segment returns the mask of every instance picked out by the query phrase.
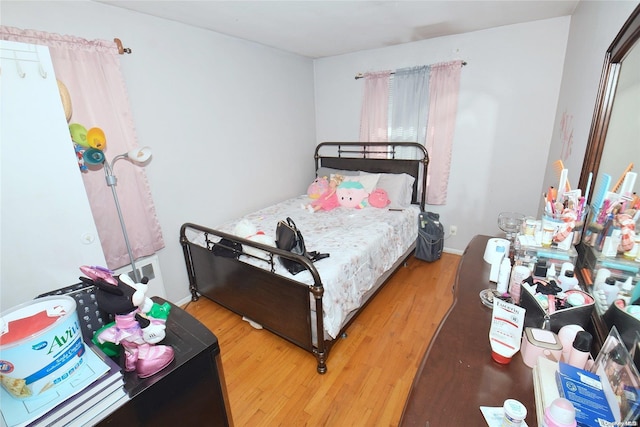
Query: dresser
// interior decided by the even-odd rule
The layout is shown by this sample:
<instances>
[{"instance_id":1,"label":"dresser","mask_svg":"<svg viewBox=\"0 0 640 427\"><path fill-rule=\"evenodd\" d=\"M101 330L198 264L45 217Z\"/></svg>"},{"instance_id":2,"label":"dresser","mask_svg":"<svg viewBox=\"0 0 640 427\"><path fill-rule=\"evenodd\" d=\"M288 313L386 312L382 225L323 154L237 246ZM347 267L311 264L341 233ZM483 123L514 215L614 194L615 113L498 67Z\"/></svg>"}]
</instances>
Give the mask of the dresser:
<instances>
[{"instance_id":1,"label":"dresser","mask_svg":"<svg viewBox=\"0 0 640 427\"><path fill-rule=\"evenodd\" d=\"M462 256L453 290L454 300L450 310L442 321L425 354L412 384L400 422L402 426L440 427L457 426L487 426L479 406L501 407L506 399L515 399L524 404L528 412L526 421L529 426L536 426L536 417L532 369L525 365L519 352L512 359L509 365L500 365L492 360L489 339L492 309L482 305L479 293L490 285L489 278L490 266L482 259L489 236L479 236L473 238Z\"/></svg>"},{"instance_id":2,"label":"dresser","mask_svg":"<svg viewBox=\"0 0 640 427\"><path fill-rule=\"evenodd\" d=\"M227 395L220 355L220 349L216 336L199 321L182 309L172 304L170 314L167 322L166 337L161 344L172 345L176 358L167 368L149 378L141 379L133 372L125 373L125 389L131 400L116 409L111 408L111 413L99 422L98 426L124 426L128 425L143 426L233 426ZM153 301L163 305L166 300L154 296Z\"/></svg>"}]
</instances>

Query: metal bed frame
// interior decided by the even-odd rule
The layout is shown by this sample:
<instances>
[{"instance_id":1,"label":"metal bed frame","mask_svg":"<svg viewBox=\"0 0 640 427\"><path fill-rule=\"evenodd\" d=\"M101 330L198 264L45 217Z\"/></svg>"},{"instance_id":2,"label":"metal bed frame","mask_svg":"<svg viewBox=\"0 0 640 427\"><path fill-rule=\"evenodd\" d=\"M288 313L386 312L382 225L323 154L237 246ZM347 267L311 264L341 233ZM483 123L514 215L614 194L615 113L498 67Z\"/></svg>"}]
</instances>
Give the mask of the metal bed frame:
<instances>
[{"instance_id":1,"label":"metal bed frame","mask_svg":"<svg viewBox=\"0 0 640 427\"><path fill-rule=\"evenodd\" d=\"M321 277L312 262L305 257L192 223L186 223L181 226L180 235L193 302L202 295L228 309L259 324L264 328L313 354L317 360L317 373L324 374L327 370L326 359L335 339L325 336L323 320L323 299L324 289ZM426 149L418 143L370 143L324 142L317 146L314 155L316 170L320 167L376 173L407 173L415 178L412 201L425 211L427 171L429 160ZM212 251L215 245L226 246L218 241L225 239L265 251L268 255L269 270L252 265L239 259L214 255ZM278 257L290 259L303 265L313 278L313 285L304 284L276 273L274 267ZM376 291L369 296L366 301L349 319L340 331L342 336L357 314L364 308L395 270L406 261L415 248L415 243L375 284ZM189 240L187 230L205 234L206 247ZM400 153L400 147L414 152L412 159L408 159ZM312 315L310 296L315 306L315 323ZM240 251L242 255L253 256Z\"/></svg>"}]
</instances>

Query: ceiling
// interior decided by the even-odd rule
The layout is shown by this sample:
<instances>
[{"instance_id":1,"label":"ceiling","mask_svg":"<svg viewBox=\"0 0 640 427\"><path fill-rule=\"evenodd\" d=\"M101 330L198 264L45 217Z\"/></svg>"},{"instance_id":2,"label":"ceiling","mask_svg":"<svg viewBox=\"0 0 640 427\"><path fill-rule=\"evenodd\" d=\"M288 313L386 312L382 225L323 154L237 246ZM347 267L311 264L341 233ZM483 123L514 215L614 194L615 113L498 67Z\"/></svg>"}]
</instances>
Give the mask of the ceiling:
<instances>
[{"instance_id":1,"label":"ceiling","mask_svg":"<svg viewBox=\"0 0 640 427\"><path fill-rule=\"evenodd\" d=\"M94 0L102 3L210 30L311 58L318 58L389 46L432 38L475 31L500 26L571 15L580 0L555 0L447 1L426 0L420 1L337 1L333 0L317 1L202 1Z\"/></svg>"}]
</instances>

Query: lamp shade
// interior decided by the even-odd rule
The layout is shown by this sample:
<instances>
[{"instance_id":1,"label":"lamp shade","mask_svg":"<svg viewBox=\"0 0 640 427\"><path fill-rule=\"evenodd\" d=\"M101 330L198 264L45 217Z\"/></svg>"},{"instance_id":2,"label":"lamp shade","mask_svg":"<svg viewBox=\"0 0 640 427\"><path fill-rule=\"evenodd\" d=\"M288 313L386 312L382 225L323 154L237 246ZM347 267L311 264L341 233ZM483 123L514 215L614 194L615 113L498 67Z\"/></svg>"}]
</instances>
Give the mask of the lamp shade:
<instances>
[{"instance_id":1,"label":"lamp shade","mask_svg":"<svg viewBox=\"0 0 640 427\"><path fill-rule=\"evenodd\" d=\"M150 158L152 154L150 147L146 146L141 148L135 148L131 150L127 153L127 158L133 162L142 163L146 162Z\"/></svg>"}]
</instances>

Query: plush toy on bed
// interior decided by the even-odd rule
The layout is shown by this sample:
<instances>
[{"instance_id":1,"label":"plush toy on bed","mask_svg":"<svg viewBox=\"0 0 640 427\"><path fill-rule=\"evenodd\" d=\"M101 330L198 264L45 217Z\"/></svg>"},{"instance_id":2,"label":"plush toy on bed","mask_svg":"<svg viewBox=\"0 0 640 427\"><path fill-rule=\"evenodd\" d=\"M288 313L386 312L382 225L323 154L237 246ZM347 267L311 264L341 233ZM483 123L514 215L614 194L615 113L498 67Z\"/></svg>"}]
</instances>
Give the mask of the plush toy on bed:
<instances>
[{"instance_id":1,"label":"plush toy on bed","mask_svg":"<svg viewBox=\"0 0 640 427\"><path fill-rule=\"evenodd\" d=\"M309 186L307 190L307 194L309 198L313 199L317 199L324 193L329 189L329 182L328 177L325 176L321 177L317 177Z\"/></svg>"},{"instance_id":2,"label":"plush toy on bed","mask_svg":"<svg viewBox=\"0 0 640 427\"><path fill-rule=\"evenodd\" d=\"M338 186L337 190L338 202L341 206L351 208L361 209L367 206L367 199L369 195L363 184L357 181L344 181Z\"/></svg>"},{"instance_id":3,"label":"plush toy on bed","mask_svg":"<svg viewBox=\"0 0 640 427\"><path fill-rule=\"evenodd\" d=\"M375 188L368 198L368 203L372 206L378 208L384 208L390 204L391 202L388 197L387 193L384 189L380 188Z\"/></svg>"},{"instance_id":4,"label":"plush toy on bed","mask_svg":"<svg viewBox=\"0 0 640 427\"><path fill-rule=\"evenodd\" d=\"M266 245L276 247L275 239L267 235L262 231L258 231L255 225L247 219L242 219L235 225L234 234L242 238ZM243 249L244 253L263 259L268 259L267 254L263 251L247 245Z\"/></svg>"},{"instance_id":5,"label":"plush toy on bed","mask_svg":"<svg viewBox=\"0 0 640 427\"><path fill-rule=\"evenodd\" d=\"M302 207L313 213L319 210L329 211L339 206L337 191L338 186L343 182L344 176L337 174L332 174L328 187L318 198L308 205L303 205Z\"/></svg>"},{"instance_id":6,"label":"plush toy on bed","mask_svg":"<svg viewBox=\"0 0 640 427\"><path fill-rule=\"evenodd\" d=\"M141 283L135 283L126 273L114 277L108 269L86 266L81 266L80 270L90 278L80 277L81 281L93 284L96 288L95 295L99 309L115 316L115 322L107 325L95 332L93 340L99 347L115 349L105 344L109 343L115 346L120 346L124 349L125 371L130 372L135 371L140 378L146 378L153 375L168 366L174 360L174 349L169 345L156 345L165 338L166 321L170 311L170 304L166 303L162 305L155 303L145 295L148 288L144 277Z\"/></svg>"}]
</instances>

